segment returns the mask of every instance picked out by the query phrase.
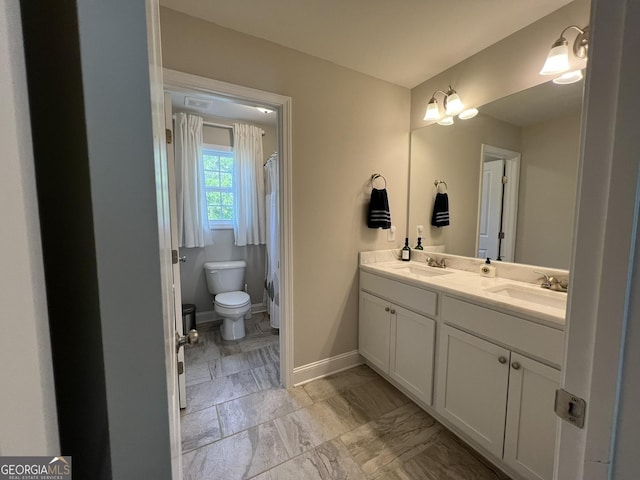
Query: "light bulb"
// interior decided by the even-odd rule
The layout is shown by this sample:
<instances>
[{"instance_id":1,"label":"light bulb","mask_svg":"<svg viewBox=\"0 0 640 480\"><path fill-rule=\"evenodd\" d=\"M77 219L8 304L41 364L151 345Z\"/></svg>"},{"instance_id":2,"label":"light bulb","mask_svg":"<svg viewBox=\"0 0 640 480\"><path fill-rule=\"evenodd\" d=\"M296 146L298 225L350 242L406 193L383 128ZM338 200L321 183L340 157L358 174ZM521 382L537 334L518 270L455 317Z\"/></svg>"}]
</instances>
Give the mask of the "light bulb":
<instances>
[{"instance_id":1,"label":"light bulb","mask_svg":"<svg viewBox=\"0 0 640 480\"><path fill-rule=\"evenodd\" d=\"M454 124L454 120L452 116L448 116L437 122L440 125L447 126L452 125Z\"/></svg>"},{"instance_id":2,"label":"light bulb","mask_svg":"<svg viewBox=\"0 0 640 480\"><path fill-rule=\"evenodd\" d=\"M428 121L440 119L440 115L438 106L437 101L433 97L429 102L427 106L426 113L425 112L424 120Z\"/></svg>"},{"instance_id":3,"label":"light bulb","mask_svg":"<svg viewBox=\"0 0 640 480\"><path fill-rule=\"evenodd\" d=\"M478 110L475 108L471 108L466 110L465 110L458 115L458 119L459 118L463 120L470 119L474 117L478 114Z\"/></svg>"},{"instance_id":4,"label":"light bulb","mask_svg":"<svg viewBox=\"0 0 640 480\"><path fill-rule=\"evenodd\" d=\"M574 83L580 81L583 77L582 71L580 70L573 71L567 72L557 78L553 79L553 82L557 84L569 84Z\"/></svg>"},{"instance_id":5,"label":"light bulb","mask_svg":"<svg viewBox=\"0 0 640 480\"><path fill-rule=\"evenodd\" d=\"M451 116L458 114L464 110L464 106L460 99L459 95L454 90L453 93L448 94L445 100L445 111L446 115Z\"/></svg>"},{"instance_id":6,"label":"light bulb","mask_svg":"<svg viewBox=\"0 0 640 480\"><path fill-rule=\"evenodd\" d=\"M548 75L557 74L565 72L569 69L569 52L567 40L562 36L559 40L554 43L548 55L544 65L539 73L541 75Z\"/></svg>"}]
</instances>

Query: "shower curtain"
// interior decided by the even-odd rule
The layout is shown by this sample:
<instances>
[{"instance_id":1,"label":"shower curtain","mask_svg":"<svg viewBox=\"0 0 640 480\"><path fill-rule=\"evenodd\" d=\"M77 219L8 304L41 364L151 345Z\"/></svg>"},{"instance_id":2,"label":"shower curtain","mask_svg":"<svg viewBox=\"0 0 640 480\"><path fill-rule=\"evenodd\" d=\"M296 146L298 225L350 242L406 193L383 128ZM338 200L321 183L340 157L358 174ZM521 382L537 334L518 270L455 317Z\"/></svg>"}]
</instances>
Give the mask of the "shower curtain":
<instances>
[{"instance_id":1,"label":"shower curtain","mask_svg":"<svg viewBox=\"0 0 640 480\"><path fill-rule=\"evenodd\" d=\"M267 303L267 310L270 316L270 323L273 328L280 328L280 298L279 294L280 286L279 229L279 160L276 152L270 156L265 165L265 172L266 194L265 198L266 208L266 222L267 238L266 243L267 257L266 280L266 289L268 298Z\"/></svg>"}]
</instances>

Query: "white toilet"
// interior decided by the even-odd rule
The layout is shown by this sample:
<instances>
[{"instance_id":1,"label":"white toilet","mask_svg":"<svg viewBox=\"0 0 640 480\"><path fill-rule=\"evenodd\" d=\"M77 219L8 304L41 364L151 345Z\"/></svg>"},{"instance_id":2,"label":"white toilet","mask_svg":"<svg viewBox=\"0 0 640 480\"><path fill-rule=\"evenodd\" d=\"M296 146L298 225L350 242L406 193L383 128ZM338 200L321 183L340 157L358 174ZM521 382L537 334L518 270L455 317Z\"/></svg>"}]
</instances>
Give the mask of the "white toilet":
<instances>
[{"instance_id":1,"label":"white toilet","mask_svg":"<svg viewBox=\"0 0 640 480\"><path fill-rule=\"evenodd\" d=\"M223 317L223 323L221 327L221 335L224 340L237 340L245 336L244 317L251 311L251 304L249 295L241 289L244 287L244 276L246 265L245 261L229 261L225 262L208 262L204 263L205 274L209 292L214 295L214 309L217 314Z\"/></svg>"}]
</instances>

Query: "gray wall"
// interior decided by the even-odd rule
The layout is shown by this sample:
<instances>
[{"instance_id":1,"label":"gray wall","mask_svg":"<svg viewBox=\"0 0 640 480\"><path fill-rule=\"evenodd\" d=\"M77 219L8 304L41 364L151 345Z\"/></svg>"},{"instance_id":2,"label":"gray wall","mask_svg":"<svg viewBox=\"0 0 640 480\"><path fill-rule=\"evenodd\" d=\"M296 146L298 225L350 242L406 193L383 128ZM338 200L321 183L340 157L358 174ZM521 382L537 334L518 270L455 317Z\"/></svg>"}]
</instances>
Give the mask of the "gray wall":
<instances>
[{"instance_id":1,"label":"gray wall","mask_svg":"<svg viewBox=\"0 0 640 480\"><path fill-rule=\"evenodd\" d=\"M358 251L398 247L402 236L394 243L386 242L386 231L367 229L364 219L369 198L369 178L373 172L382 173L387 179L392 220L399 232L405 231L408 178L409 120L409 90L287 48L167 9L161 9L163 61L166 68L272 92L292 97L293 133L292 171L293 179L293 234L294 366L300 366L357 349L358 291Z\"/></svg>"},{"instance_id":2,"label":"gray wall","mask_svg":"<svg viewBox=\"0 0 640 480\"><path fill-rule=\"evenodd\" d=\"M213 311L212 297L207 288L203 263L213 261L244 260L248 263L245 275L245 281L252 304L263 304L266 258L266 247L262 245L250 245L242 247L235 247L233 230L227 229L215 229L213 233L213 245L202 248L182 248L179 254L187 256L187 262L180 265L181 279L182 303L195 304L197 313ZM205 143L232 146L232 130L212 127L204 125L203 135ZM277 144L276 127L272 126L250 122L266 131L263 137L263 144L264 162L270 154L278 150ZM212 116L205 116L206 120L214 123L231 124L236 120Z\"/></svg>"},{"instance_id":3,"label":"gray wall","mask_svg":"<svg viewBox=\"0 0 640 480\"><path fill-rule=\"evenodd\" d=\"M55 455L60 453L53 375L41 244L28 107L26 77L19 3L10 1L0 3L0 106L1 116L0 143L3 147L0 210L3 232L0 236L0 251L5 252L0 280L0 301L4 330L0 338L0 375L3 390L0 412L0 456L19 455Z\"/></svg>"}]
</instances>

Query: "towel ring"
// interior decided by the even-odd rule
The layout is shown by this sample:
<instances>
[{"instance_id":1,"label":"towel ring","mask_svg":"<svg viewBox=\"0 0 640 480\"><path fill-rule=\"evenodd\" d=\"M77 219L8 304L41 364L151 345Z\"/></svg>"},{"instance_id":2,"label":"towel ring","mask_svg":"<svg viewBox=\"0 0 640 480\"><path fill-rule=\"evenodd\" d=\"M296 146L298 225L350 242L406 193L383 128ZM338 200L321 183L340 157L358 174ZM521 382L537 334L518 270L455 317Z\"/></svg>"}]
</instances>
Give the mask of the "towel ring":
<instances>
[{"instance_id":1,"label":"towel ring","mask_svg":"<svg viewBox=\"0 0 640 480\"><path fill-rule=\"evenodd\" d=\"M446 193L448 189L448 187L445 181L439 180L435 180L434 183L434 185L439 193ZM444 192L440 192L440 187L439 189L440 184L444 184Z\"/></svg>"},{"instance_id":2,"label":"towel ring","mask_svg":"<svg viewBox=\"0 0 640 480\"><path fill-rule=\"evenodd\" d=\"M374 187L375 189L374 181L379 178L380 178L384 181L384 185L383 188L386 189L386 184L387 186L386 178L382 175L377 173L373 173L375 174L372 174L370 180L373 189Z\"/></svg>"}]
</instances>

